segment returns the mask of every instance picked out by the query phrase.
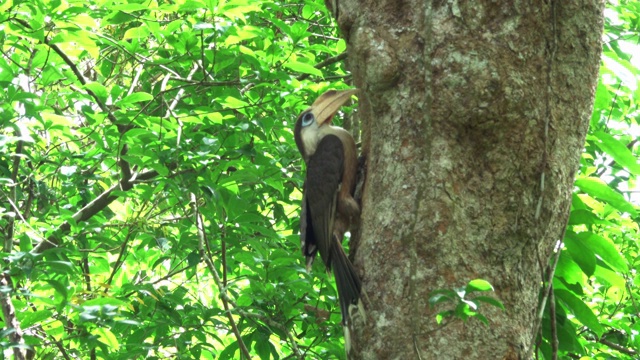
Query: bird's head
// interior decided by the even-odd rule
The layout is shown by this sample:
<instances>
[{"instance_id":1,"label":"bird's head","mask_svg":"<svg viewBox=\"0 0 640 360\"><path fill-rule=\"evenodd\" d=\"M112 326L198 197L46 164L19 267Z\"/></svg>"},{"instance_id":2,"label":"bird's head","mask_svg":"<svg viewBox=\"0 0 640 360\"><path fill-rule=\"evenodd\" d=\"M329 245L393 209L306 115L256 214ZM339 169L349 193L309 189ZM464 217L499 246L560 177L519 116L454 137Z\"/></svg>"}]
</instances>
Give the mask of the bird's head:
<instances>
[{"instance_id":1,"label":"bird's head","mask_svg":"<svg viewBox=\"0 0 640 360\"><path fill-rule=\"evenodd\" d=\"M333 117L338 110L350 97L358 92L358 89L338 90L330 90L320 95L312 105L301 113L298 117L295 125L294 134L296 143L299 150L305 160L314 153L318 143L322 137L331 132L331 122Z\"/></svg>"}]
</instances>

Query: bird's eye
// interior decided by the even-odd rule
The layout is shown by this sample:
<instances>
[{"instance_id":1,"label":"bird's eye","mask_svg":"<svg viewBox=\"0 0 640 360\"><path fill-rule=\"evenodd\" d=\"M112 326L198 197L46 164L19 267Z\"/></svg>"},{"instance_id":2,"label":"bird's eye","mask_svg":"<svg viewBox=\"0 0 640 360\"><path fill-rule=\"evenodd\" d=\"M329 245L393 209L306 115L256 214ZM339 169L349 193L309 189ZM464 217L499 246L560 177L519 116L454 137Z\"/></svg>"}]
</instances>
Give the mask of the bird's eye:
<instances>
[{"instance_id":1,"label":"bird's eye","mask_svg":"<svg viewBox=\"0 0 640 360\"><path fill-rule=\"evenodd\" d=\"M302 116L302 120L301 122L302 126L308 126L314 122L314 116L311 112L307 112Z\"/></svg>"}]
</instances>

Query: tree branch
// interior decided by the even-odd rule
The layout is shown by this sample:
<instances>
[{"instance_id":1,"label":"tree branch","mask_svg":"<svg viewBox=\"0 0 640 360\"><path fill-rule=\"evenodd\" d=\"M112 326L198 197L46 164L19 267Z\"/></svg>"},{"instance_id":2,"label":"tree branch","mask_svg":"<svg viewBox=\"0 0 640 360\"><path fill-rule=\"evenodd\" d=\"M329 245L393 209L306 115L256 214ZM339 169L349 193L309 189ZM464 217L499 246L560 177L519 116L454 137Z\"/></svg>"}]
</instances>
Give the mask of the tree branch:
<instances>
[{"instance_id":1,"label":"tree branch","mask_svg":"<svg viewBox=\"0 0 640 360\"><path fill-rule=\"evenodd\" d=\"M0 305L2 311L5 328L10 332L8 337L11 342L16 345L13 349L14 359L21 360L31 357L31 350L27 349L26 353L21 350L25 345L22 330L16 316L16 311L10 295L14 292L9 272L0 273ZM21 132L19 128L15 127L19 139L16 144L16 149L13 155L11 178L12 185L10 188L10 194L6 196L10 204L14 208L16 215L7 217L7 224L3 247L4 252L10 254L13 249L13 237L15 226L15 217L20 215L20 211L16 204L17 200L17 196L16 189L21 157L24 144Z\"/></svg>"},{"instance_id":2,"label":"tree branch","mask_svg":"<svg viewBox=\"0 0 640 360\"><path fill-rule=\"evenodd\" d=\"M349 55L346 51L345 52L329 58L313 66L315 67L313 68L320 69L343 60ZM256 83L250 83L240 90L241 95L242 94L254 87ZM295 78L300 81L309 78L311 74L302 74Z\"/></svg>"},{"instance_id":3,"label":"tree branch","mask_svg":"<svg viewBox=\"0 0 640 360\"><path fill-rule=\"evenodd\" d=\"M0 274L0 288L3 288L0 292L0 306L2 309L3 318L7 331L9 332L8 337L10 341L15 347L13 348L14 358L17 360L25 360L27 356L21 351L24 346L23 332L17 319L15 308L12 303L10 294L13 292L13 285L12 287L8 273Z\"/></svg>"},{"instance_id":4,"label":"tree branch","mask_svg":"<svg viewBox=\"0 0 640 360\"><path fill-rule=\"evenodd\" d=\"M314 64L314 68L319 69L323 68L329 65L336 63L345 59L348 55L348 54L345 50L345 52L329 58L315 65ZM302 80L306 79L311 76L309 75L311 74L303 74L295 78L298 80Z\"/></svg>"},{"instance_id":5,"label":"tree branch","mask_svg":"<svg viewBox=\"0 0 640 360\"><path fill-rule=\"evenodd\" d=\"M632 356L640 354L638 351L631 349L625 347L607 340L605 339L600 339L597 341L617 351L628 355L632 355Z\"/></svg>"},{"instance_id":6,"label":"tree branch","mask_svg":"<svg viewBox=\"0 0 640 360\"><path fill-rule=\"evenodd\" d=\"M70 68L78 80L83 86L89 84L74 62L55 44L51 44L50 40L45 36L42 42L51 48ZM105 113L112 124L116 125L121 136L125 134L131 127L127 125L119 124L115 116L110 109L91 89L85 87L85 91L89 94L100 109ZM122 156L126 154L128 150L127 144L124 144L121 150L118 162L125 177L131 172L129 163L122 159ZM12 19L28 29L33 30L29 23L21 19L14 18Z\"/></svg>"},{"instance_id":7,"label":"tree branch","mask_svg":"<svg viewBox=\"0 0 640 360\"><path fill-rule=\"evenodd\" d=\"M224 308L232 330L238 342L238 344L242 354L245 359L251 359L250 353L244 342L231 313L229 307L229 300L228 296L213 262L210 257L209 253L205 252L205 244L208 244L206 237L203 220L197 203L198 199L192 192L191 196L191 200L194 211L197 229L199 237L199 248L200 254L213 276L219 291L220 297L223 303Z\"/></svg>"},{"instance_id":8,"label":"tree branch","mask_svg":"<svg viewBox=\"0 0 640 360\"><path fill-rule=\"evenodd\" d=\"M11 179L12 185L10 188L10 194L8 195L9 201L15 204L17 199L16 192L18 174L20 165L20 161L23 150L23 140L18 140L16 144L16 148L13 158L11 174ZM8 216L6 230L3 247L3 252L10 253L12 249L13 237L15 225L15 216ZM14 127L19 139L21 139L22 135L19 127ZM15 211L18 211L17 207Z\"/></svg>"},{"instance_id":9,"label":"tree branch","mask_svg":"<svg viewBox=\"0 0 640 360\"><path fill-rule=\"evenodd\" d=\"M117 190L128 191L134 186L135 182L147 180L155 177L158 175L157 171L153 170L135 174L127 179L123 179L109 188L73 215L72 218L74 222L81 222L89 219L96 214L101 211L114 201L120 197L112 193ZM35 255L59 245L62 235L66 234L71 228L69 221L65 221L44 241L40 242L31 252Z\"/></svg>"},{"instance_id":10,"label":"tree branch","mask_svg":"<svg viewBox=\"0 0 640 360\"><path fill-rule=\"evenodd\" d=\"M205 246L208 247L208 243L202 219L198 209L196 196L192 193L191 197L196 217L196 224L200 240L200 249L201 255L210 271L213 275L214 279L219 290L220 296L232 328L238 339L241 349L244 344L241 339L238 331L229 309L230 304L241 317L257 319L271 327L276 328L285 333L292 350L297 359L303 360L304 357L290 331L283 325L272 320L265 316L245 311L234 302L228 295L225 287L209 255L205 253Z\"/></svg>"}]
</instances>

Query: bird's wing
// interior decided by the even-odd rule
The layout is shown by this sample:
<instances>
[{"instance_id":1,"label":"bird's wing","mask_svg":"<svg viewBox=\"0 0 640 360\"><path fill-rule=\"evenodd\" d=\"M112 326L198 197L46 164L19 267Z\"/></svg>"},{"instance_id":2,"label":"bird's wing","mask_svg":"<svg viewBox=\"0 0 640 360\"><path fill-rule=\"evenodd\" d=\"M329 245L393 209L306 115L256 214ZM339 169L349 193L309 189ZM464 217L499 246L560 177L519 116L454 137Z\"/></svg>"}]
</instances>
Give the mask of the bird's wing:
<instances>
[{"instance_id":1,"label":"bird's wing","mask_svg":"<svg viewBox=\"0 0 640 360\"><path fill-rule=\"evenodd\" d=\"M330 251L334 222L336 214L336 205L337 197L344 170L344 151L342 141L336 135L326 135L319 143L314 154L307 163L307 170L303 206L303 218L307 220L304 225L303 240L306 244L308 250L317 248L327 268L331 266ZM306 257L311 254L305 253ZM303 225L301 220L301 231Z\"/></svg>"},{"instance_id":2,"label":"bird's wing","mask_svg":"<svg viewBox=\"0 0 640 360\"><path fill-rule=\"evenodd\" d=\"M310 270L317 252L317 247L315 237L313 231L312 222L310 218L307 204L306 187L307 189L306 182L303 186L303 194L300 217L300 232L301 248L306 260L306 265L308 272Z\"/></svg>"}]
</instances>

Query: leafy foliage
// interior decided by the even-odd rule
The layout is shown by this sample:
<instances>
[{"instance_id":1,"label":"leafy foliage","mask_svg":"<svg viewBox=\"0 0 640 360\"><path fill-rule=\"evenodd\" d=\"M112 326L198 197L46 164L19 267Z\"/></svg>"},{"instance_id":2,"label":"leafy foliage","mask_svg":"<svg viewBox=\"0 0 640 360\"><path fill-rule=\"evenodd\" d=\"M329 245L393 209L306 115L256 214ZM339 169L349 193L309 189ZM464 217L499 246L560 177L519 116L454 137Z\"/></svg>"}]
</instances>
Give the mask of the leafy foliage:
<instances>
[{"instance_id":1,"label":"leafy foliage","mask_svg":"<svg viewBox=\"0 0 640 360\"><path fill-rule=\"evenodd\" d=\"M638 140L640 136L638 100L639 59L634 54L640 54L637 14L640 10L640 3L632 1L623 1L609 4L605 13L605 39L600 81L597 89L594 110L577 180L569 222L557 264L551 295L547 300L538 348L540 358L586 358L631 359L640 356L640 323L636 320L640 312L640 278L638 274L640 237L638 206L638 176L640 172Z\"/></svg>"},{"instance_id":2,"label":"leafy foliage","mask_svg":"<svg viewBox=\"0 0 640 360\"><path fill-rule=\"evenodd\" d=\"M346 87L342 61L345 44L338 36L322 1L273 2L237 0L145 2L123 0L76 2L11 0L0 5L0 83L0 179L2 186L0 209L5 269L17 291L9 293L27 344L37 351L36 358L92 357L117 359L160 358L234 359L247 352L258 358L337 358L343 356L339 310L335 306L336 293L321 268L311 275L304 270L296 228L301 186L300 161L292 136L292 120L324 89ZM2 347L20 346L3 333Z\"/></svg>"},{"instance_id":3,"label":"leafy foliage","mask_svg":"<svg viewBox=\"0 0 640 360\"><path fill-rule=\"evenodd\" d=\"M14 348L33 347L39 359L96 357L113 359L162 358L234 359L247 352L254 358L340 358L344 356L335 291L319 264L312 276L304 270L296 232L301 180L299 156L294 145L291 127L296 115L324 89L345 87L348 76L343 67L345 44L338 36L322 1L177 0L165 2L113 1L8 0L0 3L0 218L5 278L13 282L0 287L0 297L10 299L27 344L14 343L11 331L0 332L0 342L7 357ZM636 358L640 349L638 250L639 240L637 203L638 143L638 36L640 4L625 0L609 5L601 77L567 231L547 301L537 349L539 358ZM460 315L478 317L468 302ZM465 291L484 291L482 285Z\"/></svg>"},{"instance_id":4,"label":"leafy foliage","mask_svg":"<svg viewBox=\"0 0 640 360\"><path fill-rule=\"evenodd\" d=\"M430 305L434 306L441 303L452 303L455 305L453 310L447 310L441 311L436 315L436 319L439 324L448 318L456 318L465 321L471 318L477 319L486 325L490 325L488 319L481 313L480 309L481 305L486 304L494 306L504 310L504 306L500 300L484 295L478 295L477 293L493 291L493 286L485 280L479 279L473 279L465 287L454 289L442 289L434 291L429 301Z\"/></svg>"}]
</instances>

